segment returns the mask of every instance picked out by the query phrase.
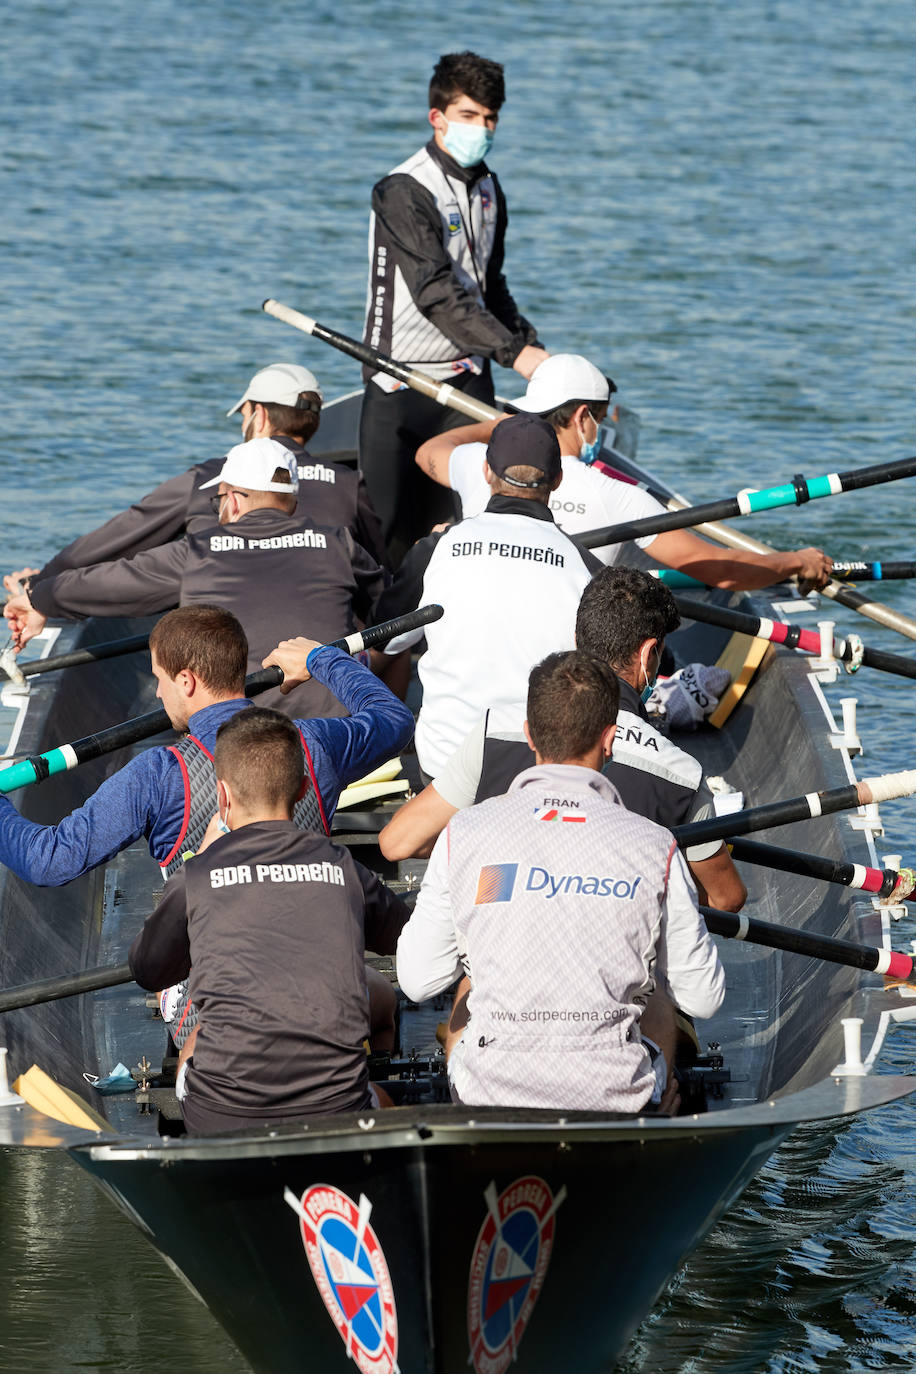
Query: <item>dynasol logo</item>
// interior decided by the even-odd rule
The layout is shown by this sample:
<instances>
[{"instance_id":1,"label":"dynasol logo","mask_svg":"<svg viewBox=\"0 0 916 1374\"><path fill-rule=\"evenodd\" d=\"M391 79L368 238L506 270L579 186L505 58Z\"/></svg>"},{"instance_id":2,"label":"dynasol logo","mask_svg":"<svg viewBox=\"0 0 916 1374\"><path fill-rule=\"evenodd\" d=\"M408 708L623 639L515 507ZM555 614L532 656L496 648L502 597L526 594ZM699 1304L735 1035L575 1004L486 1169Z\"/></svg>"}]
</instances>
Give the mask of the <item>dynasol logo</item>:
<instances>
[{"instance_id":1,"label":"dynasol logo","mask_svg":"<svg viewBox=\"0 0 916 1374\"><path fill-rule=\"evenodd\" d=\"M479 871L475 905L510 901L512 896L518 869L518 863L486 865Z\"/></svg>"}]
</instances>

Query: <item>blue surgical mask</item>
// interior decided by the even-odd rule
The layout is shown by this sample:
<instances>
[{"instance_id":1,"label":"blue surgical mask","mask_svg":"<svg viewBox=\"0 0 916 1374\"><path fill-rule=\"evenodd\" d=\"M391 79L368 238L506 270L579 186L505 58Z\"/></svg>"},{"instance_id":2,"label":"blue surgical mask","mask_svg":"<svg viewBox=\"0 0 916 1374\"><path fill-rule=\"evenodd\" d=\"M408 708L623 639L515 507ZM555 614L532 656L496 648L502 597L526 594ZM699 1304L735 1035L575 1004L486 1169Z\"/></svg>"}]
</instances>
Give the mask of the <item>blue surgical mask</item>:
<instances>
[{"instance_id":1,"label":"blue surgical mask","mask_svg":"<svg viewBox=\"0 0 916 1374\"><path fill-rule=\"evenodd\" d=\"M600 426L597 426L595 439L591 443L583 442L580 448L579 455L580 461L587 465L593 464L599 455L602 445Z\"/></svg>"},{"instance_id":2,"label":"blue surgical mask","mask_svg":"<svg viewBox=\"0 0 916 1374\"><path fill-rule=\"evenodd\" d=\"M494 132L484 126L447 121L447 131L444 136L444 147L461 167L467 168L475 166L485 159L493 143Z\"/></svg>"}]
</instances>

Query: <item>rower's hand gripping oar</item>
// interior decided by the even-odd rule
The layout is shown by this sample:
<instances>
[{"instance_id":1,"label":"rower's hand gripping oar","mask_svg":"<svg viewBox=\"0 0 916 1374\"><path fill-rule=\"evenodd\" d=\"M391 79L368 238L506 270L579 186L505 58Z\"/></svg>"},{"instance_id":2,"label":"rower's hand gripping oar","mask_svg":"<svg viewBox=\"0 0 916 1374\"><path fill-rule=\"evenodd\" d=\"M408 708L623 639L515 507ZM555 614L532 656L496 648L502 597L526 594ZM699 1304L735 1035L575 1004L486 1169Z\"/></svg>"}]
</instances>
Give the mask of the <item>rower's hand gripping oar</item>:
<instances>
[{"instance_id":1,"label":"rower's hand gripping oar","mask_svg":"<svg viewBox=\"0 0 916 1374\"><path fill-rule=\"evenodd\" d=\"M910 639L916 640L916 621L900 612L875 601L864 594L831 578L824 587L820 588L821 593L871 620L897 632ZM708 522L696 527L696 532L727 548L767 556L776 552L773 548L743 531L734 529L722 522ZM663 493L649 492L670 510L686 509L690 503L677 494L669 497Z\"/></svg>"},{"instance_id":2,"label":"rower's hand gripping oar","mask_svg":"<svg viewBox=\"0 0 916 1374\"><path fill-rule=\"evenodd\" d=\"M165 711L159 710L132 719L107 729L14 764L0 771L0 793L5 794L43 780L52 775L71 770L84 763L125 746L153 736L171 728L171 723ZM431 605L333 642L330 646L351 653L385 643L390 639L441 618L443 614L442 606ZM245 694L251 696L282 683L284 674L279 667L269 667L246 677Z\"/></svg>"},{"instance_id":3,"label":"rower's hand gripping oar","mask_svg":"<svg viewBox=\"0 0 916 1374\"><path fill-rule=\"evenodd\" d=\"M809 479L799 475L790 482L766 489L742 491L733 497L633 520L578 534L576 538L583 546L591 548L700 525L705 522L738 517L787 506L803 504L811 500L869 487L916 475L916 456L841 473L832 473Z\"/></svg>"},{"instance_id":4,"label":"rower's hand gripping oar","mask_svg":"<svg viewBox=\"0 0 916 1374\"><path fill-rule=\"evenodd\" d=\"M916 983L916 961L909 955L791 928L749 917L741 913L736 914L702 906L700 910L710 932L727 937L879 973L900 982Z\"/></svg>"},{"instance_id":5,"label":"rower's hand gripping oar","mask_svg":"<svg viewBox=\"0 0 916 1374\"><path fill-rule=\"evenodd\" d=\"M840 788L830 789L763 805L723 816L672 827L672 832L681 848L726 839L732 835L744 835L755 831L910 795L916 792L916 769L882 775Z\"/></svg>"},{"instance_id":6,"label":"rower's hand gripping oar","mask_svg":"<svg viewBox=\"0 0 916 1374\"><path fill-rule=\"evenodd\" d=\"M401 364L360 342L326 327L301 312L272 299L263 301L262 310L287 324L327 343L372 368L385 372L447 408L451 408L479 421L486 421L500 417L504 413L466 394L448 383L436 380L417 370Z\"/></svg>"},{"instance_id":7,"label":"rower's hand gripping oar","mask_svg":"<svg viewBox=\"0 0 916 1374\"><path fill-rule=\"evenodd\" d=\"M810 654L820 654L822 650L821 636L818 632L784 622L780 622L677 595L674 599L683 618L714 625ZM916 660L863 645L858 637L836 638L832 641L833 655L848 666L847 671L854 671L861 665L910 678L916 678Z\"/></svg>"}]
</instances>

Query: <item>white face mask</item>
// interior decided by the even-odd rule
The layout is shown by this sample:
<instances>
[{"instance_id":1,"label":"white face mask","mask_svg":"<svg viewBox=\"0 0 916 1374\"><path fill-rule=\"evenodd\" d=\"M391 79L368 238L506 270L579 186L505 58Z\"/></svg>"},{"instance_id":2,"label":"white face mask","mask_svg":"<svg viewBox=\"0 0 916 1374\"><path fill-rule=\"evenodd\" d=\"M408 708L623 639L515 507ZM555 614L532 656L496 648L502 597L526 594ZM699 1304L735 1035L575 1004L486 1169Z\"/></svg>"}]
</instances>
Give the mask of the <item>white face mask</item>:
<instances>
[{"instance_id":1,"label":"white face mask","mask_svg":"<svg viewBox=\"0 0 916 1374\"><path fill-rule=\"evenodd\" d=\"M258 436L249 432L252 426L256 422L257 414L256 409L253 408L250 416L246 419L242 416L242 442L245 443Z\"/></svg>"},{"instance_id":2,"label":"white face mask","mask_svg":"<svg viewBox=\"0 0 916 1374\"><path fill-rule=\"evenodd\" d=\"M446 121L447 129L443 139L445 148L462 167L468 168L477 165L485 159L493 143L494 132L482 125L474 125L461 122Z\"/></svg>"},{"instance_id":3,"label":"white face mask","mask_svg":"<svg viewBox=\"0 0 916 1374\"><path fill-rule=\"evenodd\" d=\"M643 703L647 702L653 690L660 667L660 653L656 645L654 650L656 662L654 671L650 680L648 673L648 655L645 665L641 665L641 669L645 677L645 684L640 693L640 698Z\"/></svg>"}]
</instances>

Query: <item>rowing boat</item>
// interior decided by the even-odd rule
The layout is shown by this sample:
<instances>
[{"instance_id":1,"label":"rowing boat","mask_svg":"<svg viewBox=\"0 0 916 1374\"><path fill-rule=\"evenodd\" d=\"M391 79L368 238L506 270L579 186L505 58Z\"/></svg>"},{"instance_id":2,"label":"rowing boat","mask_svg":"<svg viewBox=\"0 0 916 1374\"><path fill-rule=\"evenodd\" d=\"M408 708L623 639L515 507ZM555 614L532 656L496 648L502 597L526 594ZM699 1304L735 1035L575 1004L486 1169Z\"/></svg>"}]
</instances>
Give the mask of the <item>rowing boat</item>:
<instances>
[{"instance_id":1,"label":"rowing boat","mask_svg":"<svg viewBox=\"0 0 916 1374\"><path fill-rule=\"evenodd\" d=\"M609 1368L670 1277L795 1125L855 1112L911 1091L914 1080L872 1074L889 1020L916 1015L916 1004L872 973L731 942L721 948L729 989L722 1012L702 1027L708 1110L673 1119L456 1108L443 1100L443 1065L431 1031L440 1012L403 1008L396 1109L373 1116L345 1115L227 1137L193 1140L157 1132L155 1088L91 1101L107 1120L104 1133L62 1130L57 1137L200 1295L257 1371L344 1370L351 1359L362 1371L453 1371L554 1370L574 1362L581 1372ZM771 645L744 697L720 730L705 728L685 742L706 770L754 802L841 786L854 779L849 750L824 692L833 672ZM6 987L77 967L121 961L162 882L142 843L62 890L38 890L0 872L0 975ZM161 1061L165 1035L144 993L130 985L7 1015L4 1028L15 1072L36 1061L67 1086L93 1098L82 1072ZM13 751L32 755L68 738L153 708L153 691L144 657L132 657L35 678L27 696L4 687L3 702L15 716ZM758 868L746 873L749 916L889 948L890 916L866 895ZM769 835L775 842L875 866L875 815L801 822ZM27 816L47 823L68 811L127 757L123 751L13 797ZM385 864L375 839L394 802L338 813L337 834L397 886L407 887L418 866ZM357 392L326 408L315 456L352 462L359 397ZM692 623L671 639L678 662L714 661L726 646L726 633ZM55 652L137 631L137 622L86 622L57 630ZM811 623L817 612L784 589L747 599L756 614ZM671 492L634 462L635 425L620 424L610 462L658 494ZM0 1139L47 1142L55 1136L27 1111L0 1108ZM860 1022L862 1063L843 1035L847 1019Z\"/></svg>"}]
</instances>

